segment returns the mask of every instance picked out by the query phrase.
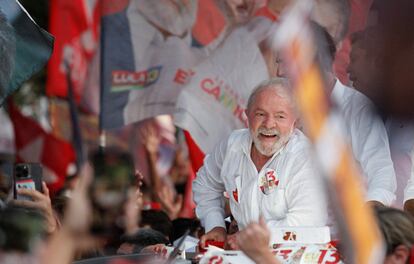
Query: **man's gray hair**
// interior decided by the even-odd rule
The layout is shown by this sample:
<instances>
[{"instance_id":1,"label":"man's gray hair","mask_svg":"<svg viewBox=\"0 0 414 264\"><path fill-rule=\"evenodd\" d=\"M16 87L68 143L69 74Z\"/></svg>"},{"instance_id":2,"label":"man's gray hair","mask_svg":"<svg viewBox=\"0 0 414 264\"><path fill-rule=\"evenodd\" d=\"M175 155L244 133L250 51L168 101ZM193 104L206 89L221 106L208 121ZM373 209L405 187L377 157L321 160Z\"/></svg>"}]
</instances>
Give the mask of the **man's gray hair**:
<instances>
[{"instance_id":1,"label":"man's gray hair","mask_svg":"<svg viewBox=\"0 0 414 264\"><path fill-rule=\"evenodd\" d=\"M254 102L257 95L257 94L263 90L271 88L274 89L279 96L290 101L295 111L296 111L296 106L290 82L287 78L275 77L274 77L261 83L254 88L249 97L247 104L247 110L249 110Z\"/></svg>"}]
</instances>

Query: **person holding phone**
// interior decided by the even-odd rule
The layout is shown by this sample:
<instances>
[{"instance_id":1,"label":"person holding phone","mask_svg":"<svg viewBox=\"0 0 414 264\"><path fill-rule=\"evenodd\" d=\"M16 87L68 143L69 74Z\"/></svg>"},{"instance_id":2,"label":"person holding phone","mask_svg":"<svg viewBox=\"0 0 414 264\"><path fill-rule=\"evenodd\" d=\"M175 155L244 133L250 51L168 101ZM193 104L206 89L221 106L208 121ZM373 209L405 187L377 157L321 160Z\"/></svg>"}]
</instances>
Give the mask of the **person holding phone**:
<instances>
[{"instance_id":1,"label":"person holding phone","mask_svg":"<svg viewBox=\"0 0 414 264\"><path fill-rule=\"evenodd\" d=\"M42 181L42 187L43 193L35 189L22 188L17 190L17 195L22 196L28 197L31 199L22 199L20 200L16 199L11 202L15 206L32 209L38 210L44 216L45 220L45 228L47 233L51 234L58 230L59 226L60 226L60 222L54 211L52 207L51 200L48 187L44 181Z\"/></svg>"},{"instance_id":2,"label":"person holding phone","mask_svg":"<svg viewBox=\"0 0 414 264\"><path fill-rule=\"evenodd\" d=\"M48 234L51 234L57 230L59 226L59 221L52 207L49 190L46 184L42 179L42 166L38 163L17 163L14 167L14 174L13 178L14 184L13 188L14 192L14 200L12 200L12 205L25 208L37 210L44 216L45 222L45 229Z\"/></svg>"}]
</instances>

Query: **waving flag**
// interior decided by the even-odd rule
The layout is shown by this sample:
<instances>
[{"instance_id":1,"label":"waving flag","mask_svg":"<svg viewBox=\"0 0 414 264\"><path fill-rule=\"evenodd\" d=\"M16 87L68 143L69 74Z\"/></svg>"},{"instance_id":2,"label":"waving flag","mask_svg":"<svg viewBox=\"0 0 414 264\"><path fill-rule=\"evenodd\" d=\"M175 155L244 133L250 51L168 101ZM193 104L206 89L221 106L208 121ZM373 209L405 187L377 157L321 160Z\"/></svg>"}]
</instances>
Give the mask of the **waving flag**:
<instances>
[{"instance_id":1,"label":"waving flag","mask_svg":"<svg viewBox=\"0 0 414 264\"><path fill-rule=\"evenodd\" d=\"M0 105L2 105L6 97L18 88L25 81L40 70L46 63L52 53L53 45L53 40L52 36L38 26L31 18L17 1L11 0L0 0L0 48L1 54L0 69Z\"/></svg>"},{"instance_id":2,"label":"waving flag","mask_svg":"<svg viewBox=\"0 0 414 264\"><path fill-rule=\"evenodd\" d=\"M56 193L63 185L67 175L74 172L75 158L75 152L71 144L47 132L34 120L21 114L19 110L13 104L9 104L9 114L14 127L15 137L16 159L17 162L37 162L42 164L43 170L43 176L45 181L48 185L53 193Z\"/></svg>"},{"instance_id":3,"label":"waving flag","mask_svg":"<svg viewBox=\"0 0 414 264\"><path fill-rule=\"evenodd\" d=\"M316 45L307 19L313 2L309 1L296 1L295 5L286 13L274 38L275 47L281 50L287 65L299 104L307 134L314 143L317 161L327 177L327 181L334 191L330 193L338 203L333 206L338 214L339 228L346 230L341 235L345 253L350 253L346 257L349 262L365 264L372 263L381 263L382 257L381 236L370 208L366 207L363 197L361 179L353 163L353 158L341 132L341 121L337 114L330 106L325 93L324 81L316 59Z\"/></svg>"},{"instance_id":4,"label":"waving flag","mask_svg":"<svg viewBox=\"0 0 414 264\"><path fill-rule=\"evenodd\" d=\"M97 48L99 40L98 31L100 19L98 0L91 1L85 0L73 0L69 1L63 0L50 1L50 31L55 37L55 46L53 54L49 62L46 89L47 95L66 97L68 92L68 85L66 77L66 71L68 68L71 72L71 83L73 83L74 96L77 102L80 101L93 57ZM70 67L65 67L66 63Z\"/></svg>"}]
</instances>

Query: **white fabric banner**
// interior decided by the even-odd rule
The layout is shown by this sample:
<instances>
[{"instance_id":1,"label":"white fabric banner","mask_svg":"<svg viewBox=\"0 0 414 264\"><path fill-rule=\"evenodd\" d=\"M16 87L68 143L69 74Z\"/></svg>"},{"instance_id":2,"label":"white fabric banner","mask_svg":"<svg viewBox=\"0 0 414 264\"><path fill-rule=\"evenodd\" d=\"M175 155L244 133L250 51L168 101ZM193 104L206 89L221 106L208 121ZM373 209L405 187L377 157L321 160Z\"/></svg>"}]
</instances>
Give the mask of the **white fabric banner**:
<instances>
[{"instance_id":1,"label":"white fabric banner","mask_svg":"<svg viewBox=\"0 0 414 264\"><path fill-rule=\"evenodd\" d=\"M181 71L185 72L201 60L206 57L202 49L195 48L191 47L191 40L189 36L182 38L174 36L170 36L165 39L160 32L151 25L141 16L133 11L129 11L134 14L128 16L131 30L132 28L131 37L136 71L129 74L123 71L113 73L113 83L112 90L115 82L120 81L120 88L126 88L130 90L128 102L124 110L124 119L126 124L163 114L172 114L175 109L176 98L182 88L183 82L179 79ZM136 89L125 84L131 81L141 85ZM146 83L139 83L143 81Z\"/></svg>"},{"instance_id":2,"label":"white fabric banner","mask_svg":"<svg viewBox=\"0 0 414 264\"><path fill-rule=\"evenodd\" d=\"M204 153L210 152L219 141L225 138L235 129L247 127L247 120L244 112L248 97L255 86L269 77L265 62L258 47L257 31L250 31L248 27L242 27L234 30L227 38L222 45L217 48L207 60L195 67L192 78L182 91L177 101L177 111L174 116L176 125L189 131L191 135Z\"/></svg>"},{"instance_id":3,"label":"white fabric banner","mask_svg":"<svg viewBox=\"0 0 414 264\"><path fill-rule=\"evenodd\" d=\"M189 17L187 22L182 25L174 25L173 30L181 32L180 26L187 26L185 33L179 36L170 34L167 30L156 25L155 21L148 21L147 17L152 17L144 12L150 10L164 13L171 10L170 2L146 1L131 1L125 11L105 15L102 20L103 38L103 58L101 62L103 65L101 115L101 126L106 129L116 128L151 117L163 114L174 114L176 100L190 69L198 62L206 58L206 53L203 48L197 48L192 46L191 30L193 21L192 16L196 9L189 13L175 14L177 16ZM171 15L167 16L174 21L181 20ZM196 0L190 3L197 4Z\"/></svg>"}]
</instances>

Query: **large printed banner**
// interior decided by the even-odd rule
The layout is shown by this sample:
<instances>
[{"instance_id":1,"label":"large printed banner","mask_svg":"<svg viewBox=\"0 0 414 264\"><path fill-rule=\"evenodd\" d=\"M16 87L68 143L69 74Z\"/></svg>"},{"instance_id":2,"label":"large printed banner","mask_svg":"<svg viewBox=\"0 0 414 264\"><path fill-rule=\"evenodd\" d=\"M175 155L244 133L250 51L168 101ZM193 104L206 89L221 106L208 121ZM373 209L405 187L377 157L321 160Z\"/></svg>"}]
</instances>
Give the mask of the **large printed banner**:
<instances>
[{"instance_id":1,"label":"large printed banner","mask_svg":"<svg viewBox=\"0 0 414 264\"><path fill-rule=\"evenodd\" d=\"M37 25L18 2L14 0L0 0L0 49L1 53L0 64L0 105L2 105L7 96L17 89L25 81L40 70L46 63L52 53L53 45L53 37Z\"/></svg>"},{"instance_id":2,"label":"large printed banner","mask_svg":"<svg viewBox=\"0 0 414 264\"><path fill-rule=\"evenodd\" d=\"M247 125L244 113L248 96L253 88L260 82L268 78L268 74L265 62L259 48L259 43L267 37L272 23L269 18L257 17L244 24L233 28L225 27L221 33L216 28L208 39L197 40L196 29L200 30L202 23L196 16L202 12L196 8L206 8L206 2L188 1L179 1L181 7L178 11L170 5L172 1L161 1L137 0L128 2L123 9L104 15L102 19L102 63L103 67L100 124L103 129L112 129L159 115L166 114L175 114L176 125L189 131L192 136L203 152L208 152L216 144L233 130Z\"/></svg>"},{"instance_id":3,"label":"large printed banner","mask_svg":"<svg viewBox=\"0 0 414 264\"><path fill-rule=\"evenodd\" d=\"M230 134L233 129L247 127L247 121L244 113L248 97L253 88L262 81L268 79L268 72L262 55L258 47L256 35L245 27L234 30L220 47L205 61L194 68L190 82L184 88L177 101L177 112L174 116L176 125L188 130L203 152L208 153L221 140ZM267 21L263 21L264 23L268 26Z\"/></svg>"},{"instance_id":4,"label":"large printed banner","mask_svg":"<svg viewBox=\"0 0 414 264\"><path fill-rule=\"evenodd\" d=\"M103 67L101 103L101 128L109 129L118 127L162 114L173 114L175 110L176 100L183 88L195 73L194 67L202 63L212 54L216 47L227 41L226 36L231 31L229 27L224 25L224 21L217 8L212 0L198 1L194 0L184 1L166 1L134 0L127 3L123 9L104 15L102 19L102 63ZM208 28L210 21L213 28ZM239 55L233 52L234 58ZM209 12L205 17L203 12ZM229 62L234 62L231 56ZM214 16L218 22L214 23Z\"/></svg>"},{"instance_id":5,"label":"large printed banner","mask_svg":"<svg viewBox=\"0 0 414 264\"><path fill-rule=\"evenodd\" d=\"M174 112L176 99L188 74L190 74L189 69L206 56L203 50L192 47L191 29L194 23L197 12L197 1L180 1L181 7L179 11L170 1L157 2L145 0L130 1L121 11L103 16L102 21L102 43L103 56L102 61L103 65L101 109L101 127L105 129L120 127L127 124L163 114L170 114Z\"/></svg>"}]
</instances>

